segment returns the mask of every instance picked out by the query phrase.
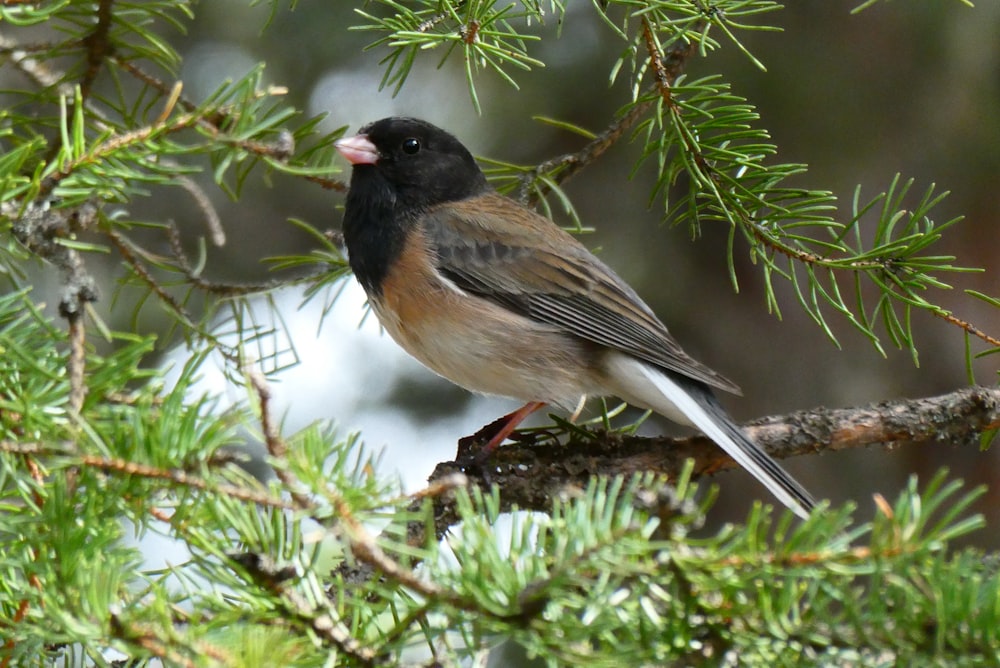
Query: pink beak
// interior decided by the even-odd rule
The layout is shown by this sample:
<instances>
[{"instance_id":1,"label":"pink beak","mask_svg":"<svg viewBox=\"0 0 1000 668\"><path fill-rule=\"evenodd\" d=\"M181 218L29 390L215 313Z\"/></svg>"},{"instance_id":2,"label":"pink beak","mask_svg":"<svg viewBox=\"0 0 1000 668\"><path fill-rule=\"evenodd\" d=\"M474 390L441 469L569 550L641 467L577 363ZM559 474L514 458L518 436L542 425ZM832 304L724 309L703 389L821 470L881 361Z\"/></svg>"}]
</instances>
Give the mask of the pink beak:
<instances>
[{"instance_id":1,"label":"pink beak","mask_svg":"<svg viewBox=\"0 0 1000 668\"><path fill-rule=\"evenodd\" d=\"M349 161L352 165L367 164L372 165L377 163L379 157L377 148L363 133L352 137L340 139L334 142L334 146L339 153Z\"/></svg>"}]
</instances>

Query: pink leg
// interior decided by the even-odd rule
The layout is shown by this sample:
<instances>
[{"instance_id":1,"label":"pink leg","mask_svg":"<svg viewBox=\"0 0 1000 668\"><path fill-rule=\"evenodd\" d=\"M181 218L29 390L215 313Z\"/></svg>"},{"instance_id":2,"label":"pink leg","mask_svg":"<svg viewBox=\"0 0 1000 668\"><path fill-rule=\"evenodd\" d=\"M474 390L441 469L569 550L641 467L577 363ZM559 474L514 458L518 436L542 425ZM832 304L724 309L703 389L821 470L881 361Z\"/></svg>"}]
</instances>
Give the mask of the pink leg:
<instances>
[{"instance_id":1,"label":"pink leg","mask_svg":"<svg viewBox=\"0 0 1000 668\"><path fill-rule=\"evenodd\" d=\"M517 427L528 416L546 406L546 403L533 401L527 403L522 407L499 419L497 422L504 421L502 426L489 440L482 450L483 455L489 454L505 440Z\"/></svg>"}]
</instances>

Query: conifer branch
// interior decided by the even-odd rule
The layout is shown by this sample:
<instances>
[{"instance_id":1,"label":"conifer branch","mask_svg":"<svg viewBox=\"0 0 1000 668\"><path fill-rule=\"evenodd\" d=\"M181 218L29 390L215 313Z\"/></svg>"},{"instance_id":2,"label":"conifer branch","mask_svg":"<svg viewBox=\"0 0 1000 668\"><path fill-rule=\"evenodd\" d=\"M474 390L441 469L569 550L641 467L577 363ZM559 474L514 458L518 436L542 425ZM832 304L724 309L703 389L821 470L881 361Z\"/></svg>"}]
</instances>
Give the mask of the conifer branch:
<instances>
[{"instance_id":1,"label":"conifer branch","mask_svg":"<svg viewBox=\"0 0 1000 668\"><path fill-rule=\"evenodd\" d=\"M940 308L935 308L930 310L933 315L955 326L993 346L1000 348L1000 339L985 332L977 326L950 313Z\"/></svg>"},{"instance_id":2,"label":"conifer branch","mask_svg":"<svg viewBox=\"0 0 1000 668\"><path fill-rule=\"evenodd\" d=\"M108 55L114 51L109 41L109 34L114 16L113 9L116 0L99 0L95 14L96 20L93 30L83 39L83 45L86 50L86 69L80 83L81 97L86 101L90 96L91 89Z\"/></svg>"},{"instance_id":3,"label":"conifer branch","mask_svg":"<svg viewBox=\"0 0 1000 668\"><path fill-rule=\"evenodd\" d=\"M133 201L165 187L181 187L194 198L210 242L222 246L228 227L194 173L210 174L219 191L235 199L264 171L346 192L326 134L257 69L195 101L169 73L183 71L174 41L201 8L190 1L0 2L0 64L10 80L0 118L0 223L12 238L0 246L0 273L16 288L0 296L0 518L5 576L0 579L0 665L106 663L112 647L134 664L155 659L182 666L246 663L396 665L421 645L439 663L473 663L497 637L512 638L552 665L716 663L732 655L751 666L789 659L865 666L876 661L921 665L957 656L988 663L1000 641L995 611L986 604L1000 587L993 556L953 544L984 522L968 512L978 492L962 494L941 475L909 486L896 502L877 497L872 522L856 523L848 508L827 507L803 523L753 507L744 523L699 533L712 498L695 499L691 480L733 465L704 439L644 439L567 424L525 431L498 452L489 476L465 461L441 464L431 485L409 496L383 477L357 438L320 423L285 433L268 387L278 326L270 290L304 282L309 297L348 271L336 236L293 221L320 249L273 261L282 270L310 268L309 276L243 285L214 281L167 209L154 220L130 219ZM727 251L735 284L734 243L739 237L764 276L768 307L778 310L773 278L789 284L804 311L828 332L827 311L847 320L879 348L882 323L891 342L916 351L909 312L924 310L1000 350L999 337L935 304L943 272L967 271L933 247L954 220L935 225L929 214L942 197L931 188L915 203L906 200L910 182L899 178L866 203L857 192L850 212L833 214L833 193L787 186L802 179L804 165L781 164L753 106L721 77L685 75L693 58L732 47L760 66L743 41L744 31L777 29L760 18L780 8L773 0L600 1L570 18L593 23L621 48L608 79L628 78L619 111L577 151L492 170L524 199L558 199L572 214L572 202L559 186L628 138L656 180L649 201L662 199L664 219L692 226L721 222L731 233ZM374 0L361 6L356 26L372 35L389 87L399 88L419 59L459 60L475 109L483 75L514 85L517 73L541 67L568 15L563 0L512 3ZM757 421L745 429L777 457L889 443L973 446L1000 429L997 390L973 388L942 397L840 410L821 409ZM117 293L114 306L131 300L133 326L115 333L97 318L98 253L108 253L142 294ZM159 373L158 345L137 316L147 300L156 301L192 349L179 375ZM278 474L265 488L233 463L249 432L259 435ZM58 275L60 319L46 316L22 266L36 257ZM162 567L140 562L129 531L174 540L186 556ZM195 382L218 352L231 385L245 390L235 406ZM497 516L514 507L539 511L511 515L508 534L499 537ZM992 309L1000 300L966 289ZM263 321L247 297L259 293ZM260 370L247 368L253 344Z\"/></svg>"},{"instance_id":4,"label":"conifer branch","mask_svg":"<svg viewBox=\"0 0 1000 668\"><path fill-rule=\"evenodd\" d=\"M322 642L331 644L346 655L358 661L361 666L376 666L377 651L365 646L350 634L350 630L338 617L336 610L328 604L323 606L314 606L293 588L287 585L287 581L294 578L295 573L284 573L277 569L273 563L258 554L248 553L230 556L250 575L257 585L271 592L280 598L285 613L292 619L306 624Z\"/></svg>"},{"instance_id":5,"label":"conifer branch","mask_svg":"<svg viewBox=\"0 0 1000 668\"><path fill-rule=\"evenodd\" d=\"M548 428L517 431L523 440L508 443L496 451L487 468L458 461L440 463L428 480L432 484L461 472L472 486L487 489L494 485L500 492L502 508L545 511L564 490L584 488L595 477L631 476L650 471L675 481L686 468L688 460L693 460L692 477L696 478L737 467L735 461L703 435L685 438L643 437L577 428L570 432ZM1000 388L970 387L932 398L888 401L857 408L834 409L820 408L756 420L744 426L746 433L775 459L825 452L877 446L920 446L979 447L982 436L1000 427ZM448 496L435 498L435 531L440 538L460 519ZM418 545L423 539L422 530L414 524L410 542ZM489 433L492 425L486 426L482 434ZM478 441L479 434L467 438Z\"/></svg>"},{"instance_id":6,"label":"conifer branch","mask_svg":"<svg viewBox=\"0 0 1000 668\"><path fill-rule=\"evenodd\" d=\"M252 367L248 367L243 370L257 396L261 428L268 453L278 465L274 467L275 473L299 508L306 510L315 510L315 503L303 492L306 488L296 476L281 464L287 460L288 446L274 421L271 411L271 392L266 380L262 374Z\"/></svg>"},{"instance_id":7,"label":"conifer branch","mask_svg":"<svg viewBox=\"0 0 1000 668\"><path fill-rule=\"evenodd\" d=\"M111 458L94 455L75 453L72 445L54 445L32 442L0 441L0 452L41 457L52 457L67 458L77 465L113 474L138 477L170 482L191 489L232 498L261 506L292 510L298 507L260 490L256 490L232 484L213 482L179 469L165 469L119 458Z\"/></svg>"}]
</instances>

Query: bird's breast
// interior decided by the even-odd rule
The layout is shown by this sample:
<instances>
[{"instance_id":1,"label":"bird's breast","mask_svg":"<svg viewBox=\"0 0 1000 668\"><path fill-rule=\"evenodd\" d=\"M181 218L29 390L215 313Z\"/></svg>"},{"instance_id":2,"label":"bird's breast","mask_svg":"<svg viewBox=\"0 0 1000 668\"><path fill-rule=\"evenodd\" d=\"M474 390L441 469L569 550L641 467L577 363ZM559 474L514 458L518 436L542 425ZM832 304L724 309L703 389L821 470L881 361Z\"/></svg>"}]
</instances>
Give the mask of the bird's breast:
<instances>
[{"instance_id":1,"label":"bird's breast","mask_svg":"<svg viewBox=\"0 0 1000 668\"><path fill-rule=\"evenodd\" d=\"M369 294L371 304L382 326L401 347L434 372L471 391L510 397L525 401L541 401L573 409L583 395L594 394L599 388L593 369L598 368L597 358L605 353L600 347L553 327L517 314L488 299L463 291L438 273L431 260L432 256L417 234L404 248L385 276L380 294Z\"/></svg>"}]
</instances>

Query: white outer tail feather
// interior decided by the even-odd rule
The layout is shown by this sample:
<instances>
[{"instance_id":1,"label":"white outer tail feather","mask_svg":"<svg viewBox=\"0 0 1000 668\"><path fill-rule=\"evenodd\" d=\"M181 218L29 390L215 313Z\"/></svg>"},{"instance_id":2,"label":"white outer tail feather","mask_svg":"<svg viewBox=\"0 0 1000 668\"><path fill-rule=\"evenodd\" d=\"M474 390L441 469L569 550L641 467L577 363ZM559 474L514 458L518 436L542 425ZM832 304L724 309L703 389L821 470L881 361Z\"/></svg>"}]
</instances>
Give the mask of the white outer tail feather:
<instances>
[{"instance_id":1,"label":"white outer tail feather","mask_svg":"<svg viewBox=\"0 0 1000 668\"><path fill-rule=\"evenodd\" d=\"M739 444L726 431L699 401L659 369L625 354L617 354L612 362L611 377L618 383L625 383L613 393L631 403L651 409L676 421L694 426L719 446L742 467L757 479L782 503L802 519L809 519L809 511L794 497ZM636 373L641 375L648 383L639 382Z\"/></svg>"}]
</instances>

